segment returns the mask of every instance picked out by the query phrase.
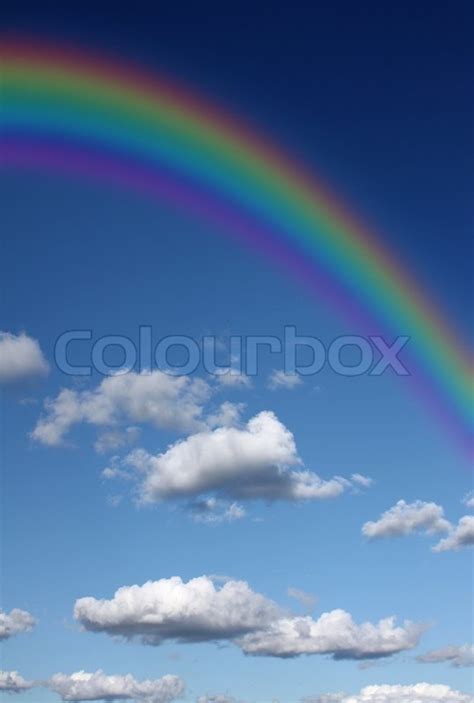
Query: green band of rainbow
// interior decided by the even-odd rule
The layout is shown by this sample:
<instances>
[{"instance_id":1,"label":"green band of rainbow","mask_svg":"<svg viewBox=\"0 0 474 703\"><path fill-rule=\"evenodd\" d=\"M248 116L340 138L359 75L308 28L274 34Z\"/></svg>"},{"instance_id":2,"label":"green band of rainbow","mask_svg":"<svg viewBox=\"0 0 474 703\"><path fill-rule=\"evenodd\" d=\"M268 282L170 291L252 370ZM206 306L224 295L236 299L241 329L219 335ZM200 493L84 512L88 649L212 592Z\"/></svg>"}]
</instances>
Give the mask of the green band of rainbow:
<instances>
[{"instance_id":1,"label":"green band of rainbow","mask_svg":"<svg viewBox=\"0 0 474 703\"><path fill-rule=\"evenodd\" d=\"M410 334L418 360L448 404L457 408L460 423L468 425L472 408L472 378L468 352L412 278L374 234L305 169L234 118L224 114L195 96L160 78L149 76L130 67L92 58L83 53L42 45L3 42L0 46L0 59L2 63L2 122L4 131L15 130L25 135L37 135L99 145L109 152L130 155L157 169L170 169L209 189L274 228L309 259L316 261L347 290L348 299L355 299L381 321L392 334Z\"/></svg>"}]
</instances>

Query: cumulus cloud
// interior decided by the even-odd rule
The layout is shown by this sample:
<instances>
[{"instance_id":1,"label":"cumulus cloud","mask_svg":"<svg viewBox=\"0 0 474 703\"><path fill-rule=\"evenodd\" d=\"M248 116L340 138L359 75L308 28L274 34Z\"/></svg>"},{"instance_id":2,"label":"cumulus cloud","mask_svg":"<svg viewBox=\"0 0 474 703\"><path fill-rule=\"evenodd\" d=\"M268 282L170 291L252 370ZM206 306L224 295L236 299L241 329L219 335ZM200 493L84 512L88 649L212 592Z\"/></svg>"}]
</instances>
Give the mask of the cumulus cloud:
<instances>
[{"instance_id":1,"label":"cumulus cloud","mask_svg":"<svg viewBox=\"0 0 474 703\"><path fill-rule=\"evenodd\" d=\"M131 639L136 637L146 644L157 645L168 639L184 642L193 642L232 639L240 635L257 629L271 622L279 611L276 604L250 589L247 583L240 581L227 581L219 588L210 577L204 576L184 582L178 577L147 582L142 586L121 587L111 600L97 600L91 597L82 598L75 602L74 617L89 631L101 631Z\"/></svg>"},{"instance_id":2,"label":"cumulus cloud","mask_svg":"<svg viewBox=\"0 0 474 703\"><path fill-rule=\"evenodd\" d=\"M36 620L29 612L19 609L12 609L9 614L2 610L0 610L0 641L7 639L18 634L28 632L32 630L36 624Z\"/></svg>"},{"instance_id":3,"label":"cumulus cloud","mask_svg":"<svg viewBox=\"0 0 474 703\"><path fill-rule=\"evenodd\" d=\"M214 492L218 497L229 500L253 499L298 501L334 498L355 484L351 480L336 476L328 480L323 480L316 474L303 468L293 469L303 464L298 455L293 435L271 411L263 411L249 420L245 427L221 427L196 433L170 446L164 453L155 456L138 449L124 458L122 467L115 467L116 477L123 477L128 468L135 472L141 503L152 503L166 499L190 497ZM112 478L114 474L109 471L107 477Z\"/></svg>"},{"instance_id":4,"label":"cumulus cloud","mask_svg":"<svg viewBox=\"0 0 474 703\"><path fill-rule=\"evenodd\" d=\"M474 518L473 514L468 516L461 517L457 526L452 527L447 537L441 540L438 544L433 547L433 552L441 552L453 550L456 551L460 549L474 545Z\"/></svg>"},{"instance_id":5,"label":"cumulus cloud","mask_svg":"<svg viewBox=\"0 0 474 703\"><path fill-rule=\"evenodd\" d=\"M474 667L474 645L467 644L460 646L450 646L435 650L432 650L423 655L417 656L417 661L424 663L450 663L454 668L469 667Z\"/></svg>"},{"instance_id":6,"label":"cumulus cloud","mask_svg":"<svg viewBox=\"0 0 474 703\"><path fill-rule=\"evenodd\" d=\"M379 519L374 522L370 521L365 523L362 528L363 535L372 539L377 538L383 538L407 535L417 532L432 534L449 531L451 525L444 517L443 508L435 503L429 503L418 500L412 503L407 503L402 499L392 507L381 515Z\"/></svg>"},{"instance_id":7,"label":"cumulus cloud","mask_svg":"<svg viewBox=\"0 0 474 703\"><path fill-rule=\"evenodd\" d=\"M35 683L26 680L16 671L0 671L0 690L9 693L19 693L33 687Z\"/></svg>"},{"instance_id":8,"label":"cumulus cloud","mask_svg":"<svg viewBox=\"0 0 474 703\"><path fill-rule=\"evenodd\" d=\"M16 335L4 331L0 331L0 383L5 383L17 381L35 376L48 374L49 366L44 357L38 341L28 336L24 333Z\"/></svg>"},{"instance_id":9,"label":"cumulus cloud","mask_svg":"<svg viewBox=\"0 0 474 703\"><path fill-rule=\"evenodd\" d=\"M374 624L367 622L357 626L350 614L340 609L322 614L317 620L310 617L291 617L281 618L266 629L255 633L251 633L242 638L239 643L245 653L250 654L283 657L294 657L299 655L320 654L329 654L335 659L365 659L386 657L416 646L425 627L408 621L402 626L396 626L394 617L385 618Z\"/></svg>"},{"instance_id":10,"label":"cumulus cloud","mask_svg":"<svg viewBox=\"0 0 474 703\"><path fill-rule=\"evenodd\" d=\"M73 426L82 423L86 423L97 426L104 430L129 423L149 423L159 428L186 431L193 431L205 427L203 416L203 404L209 396L210 388L204 381L183 376L172 376L160 371L137 374L133 372L104 378L95 390L82 390L62 389L56 398L47 400L45 404L45 412L39 420L31 435L35 440L50 446L60 445ZM105 446L99 441L99 450Z\"/></svg>"},{"instance_id":11,"label":"cumulus cloud","mask_svg":"<svg viewBox=\"0 0 474 703\"><path fill-rule=\"evenodd\" d=\"M181 679L172 675L167 675L159 679L138 681L130 675L106 675L99 669L94 673L79 671L70 675L59 673L52 676L48 683L49 688L60 695L63 701L105 701L132 700L138 703L168 703L181 696L184 692L185 686Z\"/></svg>"},{"instance_id":12,"label":"cumulus cloud","mask_svg":"<svg viewBox=\"0 0 474 703\"><path fill-rule=\"evenodd\" d=\"M419 683L412 685L374 685L365 687L358 694L350 695L341 693L317 695L305 698L303 703L474 703L474 697L452 689L445 685Z\"/></svg>"},{"instance_id":13,"label":"cumulus cloud","mask_svg":"<svg viewBox=\"0 0 474 703\"><path fill-rule=\"evenodd\" d=\"M245 654L281 657L293 657L304 654L330 654L336 659L357 659L385 657L417 645L424 627L410 622L397 627L392 616L375 624L367 623L357 625L349 614L342 610L323 613L317 621L310 617L293 617L268 598L251 590L246 582L229 580L220 585L206 575L185 583L178 577L118 589L111 600L98 600L92 597L80 598L75 605L74 616L86 630L105 633L129 639L138 638L143 644L158 645L167 640L182 642L230 641L240 647Z\"/></svg>"},{"instance_id":14,"label":"cumulus cloud","mask_svg":"<svg viewBox=\"0 0 474 703\"><path fill-rule=\"evenodd\" d=\"M290 374L282 370L274 370L268 380L268 389L273 390L284 389L291 390L302 384L302 377L296 373Z\"/></svg>"}]
</instances>

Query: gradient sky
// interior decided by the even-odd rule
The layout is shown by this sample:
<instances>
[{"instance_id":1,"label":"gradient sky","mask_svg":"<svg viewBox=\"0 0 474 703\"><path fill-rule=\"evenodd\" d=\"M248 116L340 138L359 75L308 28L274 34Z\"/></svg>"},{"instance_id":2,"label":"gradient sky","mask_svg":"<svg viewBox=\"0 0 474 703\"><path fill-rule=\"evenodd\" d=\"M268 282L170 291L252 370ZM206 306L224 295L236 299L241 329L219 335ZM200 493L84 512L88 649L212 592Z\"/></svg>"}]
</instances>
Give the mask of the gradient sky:
<instances>
[{"instance_id":1,"label":"gradient sky","mask_svg":"<svg viewBox=\"0 0 474 703\"><path fill-rule=\"evenodd\" d=\"M472 638L472 555L467 548L436 553L431 548L445 536L419 533L370 541L360 530L400 500L435 502L454 526L470 510L462 501L472 488L470 468L451 438L409 391L409 379L395 376L345 378L326 370L291 388L269 389L271 372L282 367L282 355L262 354L259 374L249 386L215 388L203 411L210 415L224 401L243 404L241 424L262 411L272 411L293 435L303 466L326 479L360 473L373 479L370 487L353 487L333 499L303 502L244 501L245 518L210 525L196 522L185 499L140 508L134 504L131 483L104 480L102 471L137 446L155 455L192 433L131 421L119 426L140 426L130 444L100 454L93 447L101 428L78 422L59 446L46 446L31 436L47 400L67 387L78 394L97 388L103 379L97 372L89 379L67 377L54 366L54 340L67 329L92 329L93 341L109 333L137 339L139 325L151 325L155 342L172 333L192 336L271 335L281 337L286 324L327 341L344 334L356 334L300 284L263 259L169 206L109 187L51 175L15 171L1 174L2 228L6 235L1 259L2 301L1 330L38 340L51 373L5 385L2 391L3 517L2 608L27 610L39 621L32 632L9 638L3 645L2 666L32 680L44 680L56 672L95 671L150 679L173 673L185 680L189 702L204 694L227 694L244 701L290 701L342 690L355 693L368 684L440 683L472 694L472 669L443 663L423 664L415 659L429 651L468 644ZM471 267L472 102L469 4L440 8L419 1L414 8L335 4L329 7L235 9L195 6L138 11L117 7L107 13L28 7L4 12L5 28L107 50L165 71L238 113L325 176L336 190L367 215L464 338L469 338L472 308ZM287 590L296 588L316 598L312 617L342 607L359 623L391 615L429 625L417 647L363 666L355 660L335 661L325 654L282 658L245 656L233 643L166 643L158 647L114 641L105 633L82 632L71 611L80 597L112 598L117 588L175 576L186 580L206 574L240 580L297 615L307 611ZM54 692L36 687L17 698L26 703L48 703L60 700ZM90 345L77 350L77 362L88 357Z\"/></svg>"}]
</instances>

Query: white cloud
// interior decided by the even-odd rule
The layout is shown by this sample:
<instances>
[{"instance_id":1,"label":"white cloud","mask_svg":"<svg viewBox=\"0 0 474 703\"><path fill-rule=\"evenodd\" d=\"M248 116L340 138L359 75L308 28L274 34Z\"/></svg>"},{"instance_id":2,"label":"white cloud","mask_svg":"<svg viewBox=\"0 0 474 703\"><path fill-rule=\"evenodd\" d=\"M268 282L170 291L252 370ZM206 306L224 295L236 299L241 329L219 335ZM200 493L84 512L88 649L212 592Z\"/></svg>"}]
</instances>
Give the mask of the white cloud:
<instances>
[{"instance_id":1,"label":"white cloud","mask_svg":"<svg viewBox=\"0 0 474 703\"><path fill-rule=\"evenodd\" d=\"M245 407L245 403L234 403L227 401L222 403L216 412L207 416L206 422L209 428L218 427L218 426L225 427L235 426L239 424L241 419L241 415Z\"/></svg>"},{"instance_id":2,"label":"white cloud","mask_svg":"<svg viewBox=\"0 0 474 703\"><path fill-rule=\"evenodd\" d=\"M246 654L286 657L314 654L330 654L335 659L363 659L385 657L416 646L425 627L406 621L403 626L396 626L394 617L385 618L375 624L368 622L358 625L353 620L350 614L342 610L338 609L323 614L316 620L310 617L283 617L264 630L244 636L238 643Z\"/></svg>"},{"instance_id":3,"label":"white cloud","mask_svg":"<svg viewBox=\"0 0 474 703\"><path fill-rule=\"evenodd\" d=\"M26 680L16 671L0 671L0 691L4 691L8 693L19 693L33 687L35 683Z\"/></svg>"},{"instance_id":4,"label":"white cloud","mask_svg":"<svg viewBox=\"0 0 474 703\"><path fill-rule=\"evenodd\" d=\"M273 390L284 389L291 390L302 384L302 379L300 375L295 373L289 374L282 370L274 370L271 374L268 380L268 389Z\"/></svg>"},{"instance_id":5,"label":"white cloud","mask_svg":"<svg viewBox=\"0 0 474 703\"><path fill-rule=\"evenodd\" d=\"M196 703L237 703L237 699L231 696L223 694L218 694L214 695L206 695L198 697Z\"/></svg>"},{"instance_id":6,"label":"white cloud","mask_svg":"<svg viewBox=\"0 0 474 703\"><path fill-rule=\"evenodd\" d=\"M209 396L210 388L204 381L183 376L172 376L160 371L138 374L134 372L107 377L93 390L80 391L68 389L62 389L56 398L47 400L45 404L45 412L38 422L31 436L41 443L52 446L61 444L65 436L73 426L82 423L88 423L102 428L119 427L125 423L150 423L156 427L184 431L193 431L205 427L203 419L203 404Z\"/></svg>"},{"instance_id":7,"label":"white cloud","mask_svg":"<svg viewBox=\"0 0 474 703\"><path fill-rule=\"evenodd\" d=\"M417 661L424 663L450 663L454 668L469 667L474 667L474 645L467 644L460 646L450 646L435 650L432 650L423 655L417 656Z\"/></svg>"},{"instance_id":8,"label":"white cloud","mask_svg":"<svg viewBox=\"0 0 474 703\"><path fill-rule=\"evenodd\" d=\"M301 465L292 433L269 411L263 411L249 420L243 428L225 427L199 432L170 446L164 453L154 456L142 450L136 450L123 460L123 466L117 475L131 467L136 473L141 503L151 503L166 499L195 496L213 492L220 498L233 500L252 499L299 501L332 498L338 496L353 485L350 480L336 476L328 480L321 479L317 474L303 469L293 470L294 466Z\"/></svg>"},{"instance_id":9,"label":"white cloud","mask_svg":"<svg viewBox=\"0 0 474 703\"><path fill-rule=\"evenodd\" d=\"M219 373L216 377L220 385L229 388L248 388L252 386L251 377L240 371L233 370L225 373Z\"/></svg>"},{"instance_id":10,"label":"white cloud","mask_svg":"<svg viewBox=\"0 0 474 703\"><path fill-rule=\"evenodd\" d=\"M441 540L438 544L433 547L433 552L442 552L452 550L456 551L462 548L472 546L474 545L474 515L469 515L467 516L461 517L457 526L453 526L447 537Z\"/></svg>"},{"instance_id":11,"label":"white cloud","mask_svg":"<svg viewBox=\"0 0 474 703\"><path fill-rule=\"evenodd\" d=\"M469 508L474 508L474 491L469 491L463 499L462 501L464 505L465 505Z\"/></svg>"},{"instance_id":12,"label":"white cloud","mask_svg":"<svg viewBox=\"0 0 474 703\"><path fill-rule=\"evenodd\" d=\"M189 642L229 639L264 626L275 618L278 611L277 606L260 594L253 592L244 581L227 581L219 588L210 577L203 576L184 582L178 577L147 582L142 586L123 587L117 590L112 600L97 600L91 597L78 599L74 611L75 617L88 630L106 632L111 635L118 635L129 639L137 637L147 644L157 645L167 639Z\"/></svg>"},{"instance_id":13,"label":"white cloud","mask_svg":"<svg viewBox=\"0 0 474 703\"><path fill-rule=\"evenodd\" d=\"M359 694L350 695L344 694L325 694L304 698L305 703L474 703L474 697L452 689L445 685L422 683L411 685L374 685L363 688Z\"/></svg>"},{"instance_id":14,"label":"white cloud","mask_svg":"<svg viewBox=\"0 0 474 703\"><path fill-rule=\"evenodd\" d=\"M185 688L184 683L177 676L167 675L159 679L138 681L130 675L118 675L108 676L99 670L94 673L79 671L70 675L59 673L52 676L48 683L49 688L60 695L63 701L105 701L132 700L138 703L169 703L182 695Z\"/></svg>"},{"instance_id":15,"label":"white cloud","mask_svg":"<svg viewBox=\"0 0 474 703\"><path fill-rule=\"evenodd\" d=\"M407 503L402 499L388 510L375 522L366 522L362 528L362 533L368 538L382 538L406 535L421 531L428 534L432 534L449 530L450 524L444 517L444 512L442 507L434 503L429 503L418 500L412 503Z\"/></svg>"},{"instance_id":16,"label":"white cloud","mask_svg":"<svg viewBox=\"0 0 474 703\"><path fill-rule=\"evenodd\" d=\"M233 522L242 519L247 515L245 509L236 502L230 503L211 497L194 503L190 506L192 518L196 523L213 524L217 524L225 522Z\"/></svg>"},{"instance_id":17,"label":"white cloud","mask_svg":"<svg viewBox=\"0 0 474 703\"><path fill-rule=\"evenodd\" d=\"M105 633L127 639L138 638L143 644L158 645L167 640L182 642L217 641L231 641L241 648L245 654L281 657L292 657L304 654L328 654L337 659L356 659L384 657L416 646L425 627L406 621L403 626L396 626L393 616L374 624L370 623L356 624L348 613L338 610L322 614L318 620L307 617L293 617L266 597L251 590L246 582L229 580L219 586L214 579L204 576L185 583L178 577L118 589L112 600L100 600L90 597L78 599L73 613L86 630Z\"/></svg>"},{"instance_id":18,"label":"white cloud","mask_svg":"<svg viewBox=\"0 0 474 703\"><path fill-rule=\"evenodd\" d=\"M354 473L351 475L351 479L354 483L366 488L370 487L373 483L373 479L359 473Z\"/></svg>"},{"instance_id":19,"label":"white cloud","mask_svg":"<svg viewBox=\"0 0 474 703\"><path fill-rule=\"evenodd\" d=\"M140 428L132 426L119 430L114 430L106 431L100 434L94 445L95 450L100 454L104 454L121 448L122 447L136 443L140 434Z\"/></svg>"},{"instance_id":20,"label":"white cloud","mask_svg":"<svg viewBox=\"0 0 474 703\"><path fill-rule=\"evenodd\" d=\"M39 342L23 333L17 336L8 332L0 331L0 383L6 383L20 380L34 376L43 375L48 373L49 367L40 348Z\"/></svg>"},{"instance_id":21,"label":"white cloud","mask_svg":"<svg viewBox=\"0 0 474 703\"><path fill-rule=\"evenodd\" d=\"M4 640L21 633L30 632L36 624L36 620L29 612L19 609L12 609L9 614L0 609L0 640Z\"/></svg>"},{"instance_id":22,"label":"white cloud","mask_svg":"<svg viewBox=\"0 0 474 703\"><path fill-rule=\"evenodd\" d=\"M122 464L118 456L113 456L110 460L110 464L102 471L101 475L103 479L110 480L116 479L127 480L131 480L132 476L129 472L121 467ZM135 454L139 455L142 450L134 450L130 456Z\"/></svg>"}]
</instances>

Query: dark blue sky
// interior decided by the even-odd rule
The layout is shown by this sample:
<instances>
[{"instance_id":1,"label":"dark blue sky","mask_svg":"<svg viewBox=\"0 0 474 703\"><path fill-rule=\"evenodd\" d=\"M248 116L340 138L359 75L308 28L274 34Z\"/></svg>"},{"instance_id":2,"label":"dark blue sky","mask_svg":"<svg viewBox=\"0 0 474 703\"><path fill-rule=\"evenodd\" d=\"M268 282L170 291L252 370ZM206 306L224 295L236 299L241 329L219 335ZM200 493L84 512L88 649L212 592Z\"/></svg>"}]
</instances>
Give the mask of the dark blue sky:
<instances>
[{"instance_id":1,"label":"dark blue sky","mask_svg":"<svg viewBox=\"0 0 474 703\"><path fill-rule=\"evenodd\" d=\"M173 74L257 124L262 130L304 158L375 223L376 227L431 289L447 313L466 326L466 303L471 296L470 281L472 213L471 202L473 163L472 136L472 4L467 2L442 3L344 3L338 2L277 6L273 3L253 5L186 3L175 6L164 2L141 9L136 3L101 10L61 3L19 3L3 11L5 28L81 43L100 50L105 49Z\"/></svg>"}]
</instances>

